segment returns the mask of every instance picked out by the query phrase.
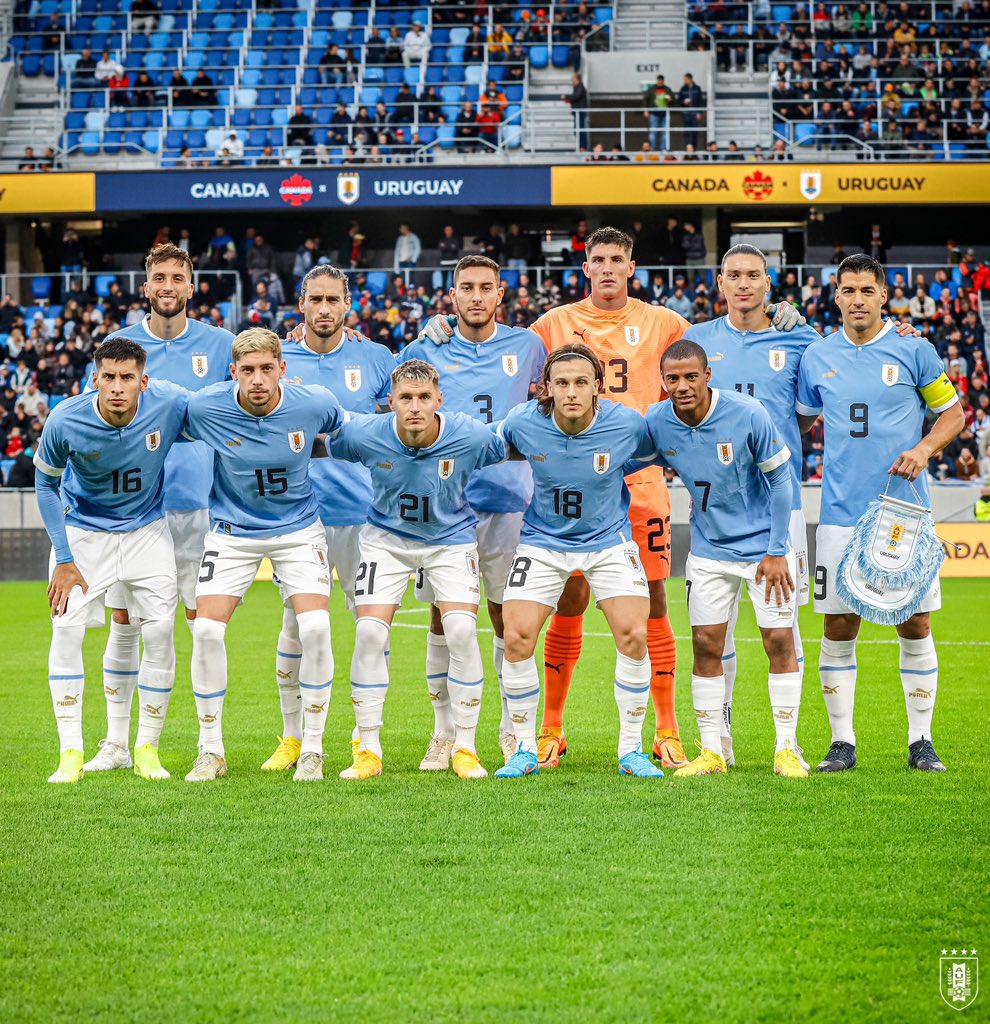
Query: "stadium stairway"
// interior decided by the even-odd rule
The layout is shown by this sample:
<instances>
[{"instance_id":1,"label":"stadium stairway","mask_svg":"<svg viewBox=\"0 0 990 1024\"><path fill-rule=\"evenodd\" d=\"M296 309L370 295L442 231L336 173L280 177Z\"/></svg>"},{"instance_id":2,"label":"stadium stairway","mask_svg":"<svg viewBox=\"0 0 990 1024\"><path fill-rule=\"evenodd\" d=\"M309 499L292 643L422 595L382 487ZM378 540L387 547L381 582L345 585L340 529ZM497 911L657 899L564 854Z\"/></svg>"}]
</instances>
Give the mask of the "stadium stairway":
<instances>
[{"instance_id":1,"label":"stadium stairway","mask_svg":"<svg viewBox=\"0 0 990 1024\"><path fill-rule=\"evenodd\" d=\"M530 68L528 98L530 102L523 130L532 148L541 151L575 152L575 127L574 118L569 105L561 101L561 95L569 95L572 89L573 69L548 67L542 69Z\"/></svg>"},{"instance_id":2,"label":"stadium stairway","mask_svg":"<svg viewBox=\"0 0 990 1024\"><path fill-rule=\"evenodd\" d=\"M22 157L25 147L32 146L37 157L41 155L47 146L58 149L63 117L60 105L58 90L55 79L42 77L32 78L16 75L15 107L9 119L5 121L5 129L0 145L0 160L15 161Z\"/></svg>"},{"instance_id":3,"label":"stadium stairway","mask_svg":"<svg viewBox=\"0 0 990 1024\"><path fill-rule=\"evenodd\" d=\"M685 0L617 0L615 21L613 22L614 46L615 50L642 50L646 48L657 50L682 50L685 45L686 33ZM648 33L643 26L647 21L649 25Z\"/></svg>"},{"instance_id":4,"label":"stadium stairway","mask_svg":"<svg viewBox=\"0 0 990 1024\"><path fill-rule=\"evenodd\" d=\"M750 149L757 144L767 147L771 139L771 113L768 101L769 89L767 72L717 71L715 77L714 116L714 139L721 149L733 140L743 149Z\"/></svg>"}]
</instances>

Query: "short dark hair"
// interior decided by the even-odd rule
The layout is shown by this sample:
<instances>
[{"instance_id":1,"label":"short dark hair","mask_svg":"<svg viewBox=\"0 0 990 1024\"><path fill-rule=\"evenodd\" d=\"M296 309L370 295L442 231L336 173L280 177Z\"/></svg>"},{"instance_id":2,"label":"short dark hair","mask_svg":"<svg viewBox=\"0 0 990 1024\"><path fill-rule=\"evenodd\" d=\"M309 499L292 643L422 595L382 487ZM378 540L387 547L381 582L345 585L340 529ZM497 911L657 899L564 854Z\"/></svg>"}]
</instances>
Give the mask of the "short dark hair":
<instances>
[{"instance_id":1,"label":"short dark hair","mask_svg":"<svg viewBox=\"0 0 990 1024\"><path fill-rule=\"evenodd\" d=\"M99 367L104 360L124 361L135 360L139 370L143 371L146 364L147 355L145 349L136 342L123 336L114 336L105 340L95 349L94 356L95 365Z\"/></svg>"},{"instance_id":2,"label":"short dark hair","mask_svg":"<svg viewBox=\"0 0 990 1024\"><path fill-rule=\"evenodd\" d=\"M600 359L590 347L581 343L565 344L551 352L544 364L542 380L537 393L538 408L545 416L549 416L553 407L553 401L549 394L549 383L553 367L557 362L576 359L583 359L589 362L594 368L597 389L600 394L604 389L604 367ZM598 408L598 398L595 397L595 408Z\"/></svg>"},{"instance_id":3,"label":"short dark hair","mask_svg":"<svg viewBox=\"0 0 990 1024\"><path fill-rule=\"evenodd\" d=\"M592 250L598 245L617 245L624 249L629 257L631 258L634 243L632 237L625 232L613 227L606 226L597 229L587 238L585 251L586 257L591 255Z\"/></svg>"},{"instance_id":4,"label":"short dark hair","mask_svg":"<svg viewBox=\"0 0 990 1024\"><path fill-rule=\"evenodd\" d=\"M485 268L490 270L495 274L496 283L500 278L500 268L498 263L486 256L479 254L470 254L459 259L453 270L453 283L456 285L459 275L465 270L473 268Z\"/></svg>"},{"instance_id":5,"label":"short dark hair","mask_svg":"<svg viewBox=\"0 0 990 1024\"><path fill-rule=\"evenodd\" d=\"M350 297L349 281L343 270L330 264L318 264L308 271L301 281L300 286L300 297L305 299L308 284L318 278L325 277L342 281L343 287L344 301L349 303Z\"/></svg>"},{"instance_id":6,"label":"short dark hair","mask_svg":"<svg viewBox=\"0 0 990 1024\"><path fill-rule=\"evenodd\" d=\"M703 370L708 367L708 360L705 350L695 342L682 338L669 346L661 357L661 369L669 360L676 360L699 359Z\"/></svg>"},{"instance_id":7,"label":"short dark hair","mask_svg":"<svg viewBox=\"0 0 990 1024\"><path fill-rule=\"evenodd\" d=\"M765 254L755 246L747 243L739 243L726 251L722 258L720 266L720 273L724 274L725 263L730 257L738 255L750 255L757 256L762 262L765 275L767 271L767 263Z\"/></svg>"},{"instance_id":8,"label":"short dark hair","mask_svg":"<svg viewBox=\"0 0 990 1024\"><path fill-rule=\"evenodd\" d=\"M146 273L150 276L154 266L165 261L174 260L184 264L188 271L191 282L194 270L192 260L188 252L175 244L168 242L151 248L146 257L145 262Z\"/></svg>"},{"instance_id":9,"label":"short dark hair","mask_svg":"<svg viewBox=\"0 0 990 1024\"><path fill-rule=\"evenodd\" d=\"M841 261L837 269L837 283L841 283L843 273L858 274L867 273L872 274L881 287L886 287L886 276L882 264L871 256L864 253L848 256Z\"/></svg>"}]
</instances>

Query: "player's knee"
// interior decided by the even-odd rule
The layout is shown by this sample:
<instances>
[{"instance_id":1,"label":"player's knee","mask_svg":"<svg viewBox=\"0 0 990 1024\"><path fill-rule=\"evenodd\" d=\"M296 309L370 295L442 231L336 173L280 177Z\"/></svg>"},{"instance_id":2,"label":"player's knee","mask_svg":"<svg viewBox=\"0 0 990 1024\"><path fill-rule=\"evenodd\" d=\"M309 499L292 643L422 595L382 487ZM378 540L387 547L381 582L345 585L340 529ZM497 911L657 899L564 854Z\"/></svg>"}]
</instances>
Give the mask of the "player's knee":
<instances>
[{"instance_id":1,"label":"player's knee","mask_svg":"<svg viewBox=\"0 0 990 1024\"><path fill-rule=\"evenodd\" d=\"M294 610L290 606L286 605L283 609L283 618L281 628L281 635L285 638L291 641L299 642L299 636L297 620Z\"/></svg>"},{"instance_id":2,"label":"player's knee","mask_svg":"<svg viewBox=\"0 0 990 1024\"><path fill-rule=\"evenodd\" d=\"M226 624L219 621L198 616L193 624L193 637L194 645L209 644L223 644L226 630Z\"/></svg>"},{"instance_id":3,"label":"player's knee","mask_svg":"<svg viewBox=\"0 0 990 1024\"><path fill-rule=\"evenodd\" d=\"M453 653L477 643L477 618L476 614L461 610L448 612L442 616L442 622L443 632L447 640L448 647Z\"/></svg>"},{"instance_id":4,"label":"player's knee","mask_svg":"<svg viewBox=\"0 0 990 1024\"><path fill-rule=\"evenodd\" d=\"M389 625L382 620L371 616L364 616L357 619L355 637L355 653L360 656L371 657L383 657L388 644L389 632Z\"/></svg>"},{"instance_id":5,"label":"player's knee","mask_svg":"<svg viewBox=\"0 0 990 1024\"><path fill-rule=\"evenodd\" d=\"M145 656L166 667L174 666L175 657L174 648L174 622L168 618L161 620L147 620L142 624L141 631L145 649Z\"/></svg>"},{"instance_id":6,"label":"player's knee","mask_svg":"<svg viewBox=\"0 0 990 1024\"><path fill-rule=\"evenodd\" d=\"M535 650L538 634L536 630L528 630L524 628L512 625L506 625L504 634L505 652L505 659L511 662L521 662L532 656Z\"/></svg>"},{"instance_id":7,"label":"player's knee","mask_svg":"<svg viewBox=\"0 0 990 1024\"><path fill-rule=\"evenodd\" d=\"M693 652L696 669L704 666L712 667L716 662L720 667L725 642L712 631L698 628L694 628L692 638Z\"/></svg>"},{"instance_id":8,"label":"player's knee","mask_svg":"<svg viewBox=\"0 0 990 1024\"><path fill-rule=\"evenodd\" d=\"M795 657L793 635L791 629L774 629L766 631L763 638L764 647L771 664L780 663Z\"/></svg>"},{"instance_id":9,"label":"player's knee","mask_svg":"<svg viewBox=\"0 0 990 1024\"><path fill-rule=\"evenodd\" d=\"M329 646L330 638L330 619L328 610L322 608L297 614L296 619L296 627L299 640L304 646L308 643L325 641Z\"/></svg>"},{"instance_id":10,"label":"player's knee","mask_svg":"<svg viewBox=\"0 0 990 1024\"><path fill-rule=\"evenodd\" d=\"M614 630L614 637L617 651L625 656L639 661L646 655L647 645L647 632L645 622L636 622L617 626Z\"/></svg>"}]
</instances>

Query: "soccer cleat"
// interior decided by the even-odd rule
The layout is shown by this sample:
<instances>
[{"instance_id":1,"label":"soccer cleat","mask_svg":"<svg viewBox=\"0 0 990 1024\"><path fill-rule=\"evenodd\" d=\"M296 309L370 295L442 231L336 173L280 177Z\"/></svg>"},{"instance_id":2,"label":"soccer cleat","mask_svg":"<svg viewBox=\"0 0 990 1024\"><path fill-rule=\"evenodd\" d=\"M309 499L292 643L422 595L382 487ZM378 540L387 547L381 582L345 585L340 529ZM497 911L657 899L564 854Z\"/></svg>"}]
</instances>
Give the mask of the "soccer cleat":
<instances>
[{"instance_id":1,"label":"soccer cleat","mask_svg":"<svg viewBox=\"0 0 990 1024\"><path fill-rule=\"evenodd\" d=\"M362 780L382 774L382 760L379 756L368 750L359 750L352 765L348 768L340 772L339 777L345 780Z\"/></svg>"},{"instance_id":2,"label":"soccer cleat","mask_svg":"<svg viewBox=\"0 0 990 1024\"><path fill-rule=\"evenodd\" d=\"M816 767L816 772L839 772L854 769L856 764L855 746L843 741L835 741L831 745L829 750L825 757Z\"/></svg>"},{"instance_id":3,"label":"soccer cleat","mask_svg":"<svg viewBox=\"0 0 990 1024\"><path fill-rule=\"evenodd\" d=\"M797 752L793 747L786 745L775 754L774 763L774 774L786 778L808 778L809 774L808 769L803 765Z\"/></svg>"},{"instance_id":4,"label":"soccer cleat","mask_svg":"<svg viewBox=\"0 0 990 1024\"><path fill-rule=\"evenodd\" d=\"M931 741L923 738L909 745L908 767L921 771L934 772L943 772L947 770L934 750Z\"/></svg>"},{"instance_id":5,"label":"soccer cleat","mask_svg":"<svg viewBox=\"0 0 990 1024\"><path fill-rule=\"evenodd\" d=\"M134 773L140 777L149 780L162 780L171 778L170 774L161 764L158 749L150 744L143 744L135 749L134 762Z\"/></svg>"},{"instance_id":6,"label":"soccer cleat","mask_svg":"<svg viewBox=\"0 0 990 1024\"><path fill-rule=\"evenodd\" d=\"M293 781L323 781L323 757L321 753L311 751L304 754L299 758L293 777Z\"/></svg>"},{"instance_id":7,"label":"soccer cleat","mask_svg":"<svg viewBox=\"0 0 990 1024\"><path fill-rule=\"evenodd\" d=\"M221 756L211 751L201 751L195 761L192 769L185 777L185 781L196 782L212 781L227 775L227 767L225 759Z\"/></svg>"},{"instance_id":8,"label":"soccer cleat","mask_svg":"<svg viewBox=\"0 0 990 1024\"><path fill-rule=\"evenodd\" d=\"M279 742L275 752L263 763L260 770L265 771L285 771L297 764L301 746L301 740L291 737L279 737Z\"/></svg>"},{"instance_id":9,"label":"soccer cleat","mask_svg":"<svg viewBox=\"0 0 990 1024\"><path fill-rule=\"evenodd\" d=\"M352 760L356 759L360 749L360 736L353 736L350 742L350 748L352 756Z\"/></svg>"},{"instance_id":10,"label":"soccer cleat","mask_svg":"<svg viewBox=\"0 0 990 1024\"><path fill-rule=\"evenodd\" d=\"M443 736L439 734L433 734L428 749L419 766L420 771L446 771L450 764L453 745L453 737Z\"/></svg>"},{"instance_id":11,"label":"soccer cleat","mask_svg":"<svg viewBox=\"0 0 990 1024\"><path fill-rule=\"evenodd\" d=\"M655 736L652 754L654 760L659 761L664 768L678 768L686 766L689 762L685 752L677 730L657 729Z\"/></svg>"},{"instance_id":12,"label":"soccer cleat","mask_svg":"<svg viewBox=\"0 0 990 1024\"><path fill-rule=\"evenodd\" d=\"M461 779L478 779L487 777L488 773L480 763L478 756L475 752L464 749L459 749L453 754L452 761L453 770Z\"/></svg>"},{"instance_id":13,"label":"soccer cleat","mask_svg":"<svg viewBox=\"0 0 990 1024\"><path fill-rule=\"evenodd\" d=\"M84 776L83 752L70 748L61 752L58 768L48 779L48 783L74 783L80 781Z\"/></svg>"},{"instance_id":14,"label":"soccer cleat","mask_svg":"<svg viewBox=\"0 0 990 1024\"><path fill-rule=\"evenodd\" d=\"M529 775L539 774L540 766L537 756L531 752L518 749L504 766L496 770L494 774L496 778L519 778Z\"/></svg>"},{"instance_id":15,"label":"soccer cleat","mask_svg":"<svg viewBox=\"0 0 990 1024\"><path fill-rule=\"evenodd\" d=\"M133 762L128 747L109 742L108 738L100 741L98 753L88 762L83 767L85 772L99 772L132 767Z\"/></svg>"},{"instance_id":16,"label":"soccer cleat","mask_svg":"<svg viewBox=\"0 0 990 1024\"><path fill-rule=\"evenodd\" d=\"M499 744L506 765L518 748L518 742L517 738L513 733L501 732L499 736Z\"/></svg>"},{"instance_id":17,"label":"soccer cleat","mask_svg":"<svg viewBox=\"0 0 990 1024\"><path fill-rule=\"evenodd\" d=\"M560 760L567 753L567 741L562 729L544 727L539 734L537 744L537 758L540 768L554 768L559 766Z\"/></svg>"},{"instance_id":18,"label":"soccer cleat","mask_svg":"<svg viewBox=\"0 0 990 1024\"><path fill-rule=\"evenodd\" d=\"M646 754L640 750L631 752L619 759L618 766L618 774L647 778L664 778L664 772L652 764Z\"/></svg>"},{"instance_id":19,"label":"soccer cleat","mask_svg":"<svg viewBox=\"0 0 990 1024\"><path fill-rule=\"evenodd\" d=\"M675 777L690 777L707 775L726 774L727 768L724 760L721 755L707 748L701 747L699 742L700 755L686 765L678 769L674 773Z\"/></svg>"}]
</instances>

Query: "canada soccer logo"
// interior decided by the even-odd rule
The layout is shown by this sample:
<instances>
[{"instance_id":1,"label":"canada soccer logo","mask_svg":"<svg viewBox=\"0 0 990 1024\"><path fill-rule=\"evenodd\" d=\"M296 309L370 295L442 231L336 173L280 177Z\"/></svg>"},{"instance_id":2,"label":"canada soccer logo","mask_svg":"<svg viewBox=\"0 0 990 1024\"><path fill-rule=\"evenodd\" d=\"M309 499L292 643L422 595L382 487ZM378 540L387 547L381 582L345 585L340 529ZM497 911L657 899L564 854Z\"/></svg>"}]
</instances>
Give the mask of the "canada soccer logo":
<instances>
[{"instance_id":1,"label":"canada soccer logo","mask_svg":"<svg viewBox=\"0 0 990 1024\"><path fill-rule=\"evenodd\" d=\"M282 181L279 188L279 194L282 200L294 207L298 207L311 200L314 191L311 181L303 177L298 173L294 173L288 178Z\"/></svg>"},{"instance_id":2,"label":"canada soccer logo","mask_svg":"<svg viewBox=\"0 0 990 1024\"><path fill-rule=\"evenodd\" d=\"M288 433L288 441L291 452L298 453L303 451L305 444L305 433L302 431L292 431Z\"/></svg>"},{"instance_id":3,"label":"canada soccer logo","mask_svg":"<svg viewBox=\"0 0 990 1024\"><path fill-rule=\"evenodd\" d=\"M757 201L761 201L769 197L773 193L774 184L771 176L758 170L751 175L744 176L742 187L746 197Z\"/></svg>"}]
</instances>

